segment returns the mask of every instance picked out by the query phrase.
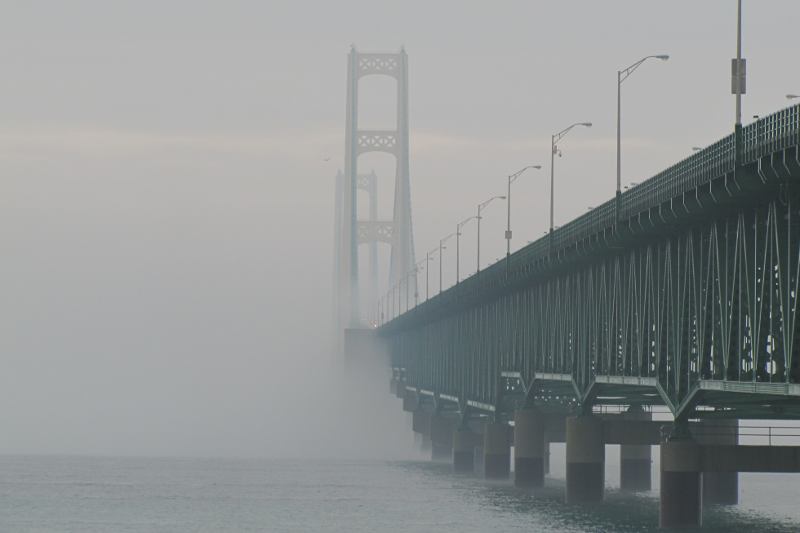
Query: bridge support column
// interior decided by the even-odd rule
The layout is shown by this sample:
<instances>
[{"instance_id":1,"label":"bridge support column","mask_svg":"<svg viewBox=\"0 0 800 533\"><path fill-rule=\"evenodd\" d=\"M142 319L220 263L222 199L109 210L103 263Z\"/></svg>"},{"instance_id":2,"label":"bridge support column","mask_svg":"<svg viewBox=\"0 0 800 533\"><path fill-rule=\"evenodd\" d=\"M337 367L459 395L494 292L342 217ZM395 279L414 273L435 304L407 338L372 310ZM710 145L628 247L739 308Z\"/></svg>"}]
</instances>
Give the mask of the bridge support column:
<instances>
[{"instance_id":1,"label":"bridge support column","mask_svg":"<svg viewBox=\"0 0 800 533\"><path fill-rule=\"evenodd\" d=\"M402 392L403 406L403 410L407 412L415 412L419 405L419 399L417 394L415 391L407 389L398 389L398 393Z\"/></svg>"},{"instance_id":2,"label":"bridge support column","mask_svg":"<svg viewBox=\"0 0 800 533\"><path fill-rule=\"evenodd\" d=\"M620 489L630 491L650 491L652 483L651 476L652 453L650 445L628 445L622 444L620 448ZM643 410L638 406L632 407L622 415L625 420L652 420L652 414Z\"/></svg>"},{"instance_id":3,"label":"bridge support column","mask_svg":"<svg viewBox=\"0 0 800 533\"><path fill-rule=\"evenodd\" d=\"M516 410L514 420L514 457L514 480L516 486L539 487L544 486L545 462L545 420L542 414L535 408Z\"/></svg>"},{"instance_id":4,"label":"bridge support column","mask_svg":"<svg viewBox=\"0 0 800 533\"><path fill-rule=\"evenodd\" d=\"M703 504L734 505L738 503L738 472L703 472ZM716 444L733 445L738 444L738 420L724 419L714 419L705 421L701 421L696 440L701 444Z\"/></svg>"},{"instance_id":5,"label":"bridge support column","mask_svg":"<svg viewBox=\"0 0 800 533\"><path fill-rule=\"evenodd\" d=\"M545 439L544 448L543 461L544 467L544 471L545 475L550 474L550 443Z\"/></svg>"},{"instance_id":6,"label":"bridge support column","mask_svg":"<svg viewBox=\"0 0 800 533\"><path fill-rule=\"evenodd\" d=\"M474 466L474 457L475 443L477 439L477 435L468 428L464 427L456 427L453 433L452 442L453 440L453 451L452 458L454 471L464 473L469 472L473 472Z\"/></svg>"},{"instance_id":7,"label":"bridge support column","mask_svg":"<svg viewBox=\"0 0 800 533\"><path fill-rule=\"evenodd\" d=\"M437 461L448 461L451 459L453 447L453 431L454 421L439 414L431 415L429 433L431 438L432 448L432 460Z\"/></svg>"},{"instance_id":8,"label":"bridge support column","mask_svg":"<svg viewBox=\"0 0 800 533\"><path fill-rule=\"evenodd\" d=\"M509 427L505 423L495 422L487 422L484 429L483 454L483 465L484 477L488 479L505 479L509 477L510 473L510 450Z\"/></svg>"},{"instance_id":9,"label":"bridge support column","mask_svg":"<svg viewBox=\"0 0 800 533\"><path fill-rule=\"evenodd\" d=\"M702 484L701 463L702 459L699 445L695 442L687 439L662 443L660 447L661 467L660 484L660 503L659 522L661 528L686 527L693 527L700 526L702 522Z\"/></svg>"},{"instance_id":10,"label":"bridge support column","mask_svg":"<svg viewBox=\"0 0 800 533\"><path fill-rule=\"evenodd\" d=\"M430 424L431 414L419 408L412 413L412 428L416 435L419 435L419 442L421 451L424 453L432 452L432 444L430 436Z\"/></svg>"},{"instance_id":11,"label":"bridge support column","mask_svg":"<svg viewBox=\"0 0 800 533\"><path fill-rule=\"evenodd\" d=\"M604 484L604 459L603 424L601 418L588 415L569 417L566 421L566 503L596 502L603 500Z\"/></svg>"}]
</instances>

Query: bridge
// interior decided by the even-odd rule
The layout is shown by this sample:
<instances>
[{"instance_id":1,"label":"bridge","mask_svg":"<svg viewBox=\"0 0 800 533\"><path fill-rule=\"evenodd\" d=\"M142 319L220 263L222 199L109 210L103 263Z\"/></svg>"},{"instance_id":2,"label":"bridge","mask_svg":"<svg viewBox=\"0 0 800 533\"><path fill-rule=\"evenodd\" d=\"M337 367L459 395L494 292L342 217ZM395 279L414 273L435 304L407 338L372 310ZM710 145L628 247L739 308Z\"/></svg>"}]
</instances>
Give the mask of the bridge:
<instances>
[{"instance_id":1,"label":"bridge","mask_svg":"<svg viewBox=\"0 0 800 533\"><path fill-rule=\"evenodd\" d=\"M434 296L420 302L411 223L407 101L407 55L400 53L362 53L353 48L349 55L345 171L336 177L336 319L344 353L386 354L391 366L390 390L403 400L403 409L412 413L412 429L430 446L432 458L451 461L456 471L478 472L489 478L511 478L518 486L539 487L545 483L551 442L566 442L566 501L575 503L602 501L605 488L605 444L620 444L620 488L634 491L651 490L652 445L660 449L660 524L665 527L700 525L704 503L732 504L738 501L738 472L800 472L800 447L772 441L772 427L752 427L747 420L800 420L800 322L797 318L800 287L800 106L789 107L742 127L737 97L737 125L729 135L491 265ZM398 81L397 128L392 130L358 130L358 79L371 75L389 75ZM378 176L358 173L358 156L375 150L392 154L396 159L394 214L382 220L376 208ZM395 289L377 300L377 244L390 244L389 285ZM369 245L368 290L360 291L359 246ZM369 219L358 219L358 191L369 195ZM765 430L770 434L765 444L740 443L740 438Z\"/></svg>"},{"instance_id":2,"label":"bridge","mask_svg":"<svg viewBox=\"0 0 800 533\"><path fill-rule=\"evenodd\" d=\"M800 322L797 318L800 271L800 105L761 118L678 163L434 297L412 306L402 298L384 298L376 328L389 350L392 370L391 388L414 415L414 429L432 439L433 455L452 456L456 469L473 469L478 461L487 477L509 477L511 444L515 449L515 478L518 484L542 485L547 461L547 442L567 441L567 501L602 500L604 444L622 444L622 487L650 489L650 445L661 444L661 520L663 525L700 524L702 501L736 502L738 471L800 471L800 447L738 445L740 419L800 419ZM670 413L672 423L650 421L653 408ZM617 406L618 414L608 415L608 406Z\"/></svg>"}]
</instances>

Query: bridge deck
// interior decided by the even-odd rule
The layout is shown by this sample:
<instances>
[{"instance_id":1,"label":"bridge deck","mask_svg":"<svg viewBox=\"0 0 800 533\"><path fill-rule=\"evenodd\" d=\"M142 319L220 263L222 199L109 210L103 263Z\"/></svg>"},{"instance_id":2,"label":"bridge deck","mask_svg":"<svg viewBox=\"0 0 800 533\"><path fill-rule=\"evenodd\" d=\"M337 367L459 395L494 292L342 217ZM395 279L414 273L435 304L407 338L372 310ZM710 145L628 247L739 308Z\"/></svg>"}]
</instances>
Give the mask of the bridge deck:
<instances>
[{"instance_id":1,"label":"bridge deck","mask_svg":"<svg viewBox=\"0 0 800 533\"><path fill-rule=\"evenodd\" d=\"M607 401L665 403L676 415L702 407L724 409L732 416L794 417L800 404L800 340L795 341L800 322L795 320L800 276L800 153L800 106L793 106L761 119L732 134L623 193L618 204L613 199L427 301L381 325L379 332L390 341L394 366L405 374L406 386L420 387L474 408L504 410L504 399L519 394L511 374L518 373L527 400L546 401L554 396L566 406ZM564 400L565 380L574 393L571 403Z\"/></svg>"}]
</instances>

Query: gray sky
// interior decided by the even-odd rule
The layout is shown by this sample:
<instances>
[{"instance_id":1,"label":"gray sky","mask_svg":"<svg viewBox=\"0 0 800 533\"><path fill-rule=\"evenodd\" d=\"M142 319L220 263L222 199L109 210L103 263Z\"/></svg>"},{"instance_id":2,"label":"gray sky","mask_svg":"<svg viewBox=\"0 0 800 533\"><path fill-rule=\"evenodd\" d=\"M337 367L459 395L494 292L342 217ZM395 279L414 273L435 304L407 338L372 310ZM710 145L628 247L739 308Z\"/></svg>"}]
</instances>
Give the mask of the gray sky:
<instances>
[{"instance_id":1,"label":"gray sky","mask_svg":"<svg viewBox=\"0 0 800 533\"><path fill-rule=\"evenodd\" d=\"M547 171L549 135L575 121L594 121L595 128L570 133L557 164L557 225L614 194L615 72L646 54L669 53L670 62L646 64L624 84L624 182L640 181L731 131L730 60L735 51L735 1L390 2L4 1L0 19L0 206L1 294L0 452L246 455L353 453L354 418L370 421L384 414L376 409L353 416L353 401L330 376L327 343L331 270L333 177L343 157L346 55L351 42L364 51L407 49L410 72L412 206L418 255L423 253L487 196L503 193L504 176L528 163L546 164L540 175L528 174L515 185L515 245L538 236L547 228ZM748 60L748 88L743 115L766 114L785 106L784 93L800 93L797 41L800 3L794 0L745 1L744 54ZM393 82L376 78L363 81L362 125L380 127L393 116ZM493 206L485 221L486 259L503 254L503 206ZM375 168L390 191L389 158L373 155L362 158L362 169ZM383 428L371 448L390 446L398 434ZM471 265L473 233L466 233L463 255ZM391 198L382 199L385 217Z\"/></svg>"}]
</instances>

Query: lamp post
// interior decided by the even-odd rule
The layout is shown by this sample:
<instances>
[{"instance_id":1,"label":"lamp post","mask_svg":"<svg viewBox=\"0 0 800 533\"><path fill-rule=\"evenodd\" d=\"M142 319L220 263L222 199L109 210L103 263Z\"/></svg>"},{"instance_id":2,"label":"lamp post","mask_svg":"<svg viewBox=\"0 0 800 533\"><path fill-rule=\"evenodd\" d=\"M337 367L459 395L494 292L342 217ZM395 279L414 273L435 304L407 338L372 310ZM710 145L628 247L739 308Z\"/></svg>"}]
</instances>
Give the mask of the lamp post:
<instances>
[{"instance_id":1,"label":"lamp post","mask_svg":"<svg viewBox=\"0 0 800 533\"><path fill-rule=\"evenodd\" d=\"M550 195L550 234L552 234L554 227L554 158L557 152L560 158L561 154L557 143L572 129L577 126L589 127L593 126L591 122L579 122L571 125L555 134L551 138L551 172Z\"/></svg>"},{"instance_id":2,"label":"lamp post","mask_svg":"<svg viewBox=\"0 0 800 533\"><path fill-rule=\"evenodd\" d=\"M414 268L410 269L405 275L406 291L406 312L410 311L410 303L409 292L410 280L412 275L416 276L417 268L415 264Z\"/></svg>"},{"instance_id":3,"label":"lamp post","mask_svg":"<svg viewBox=\"0 0 800 533\"><path fill-rule=\"evenodd\" d=\"M415 308L419 302L419 289L418 285L419 285L417 276L420 270L426 267L425 263L427 263L427 258L421 260L416 263L415 270Z\"/></svg>"},{"instance_id":4,"label":"lamp post","mask_svg":"<svg viewBox=\"0 0 800 533\"><path fill-rule=\"evenodd\" d=\"M476 216L472 216L468 218L457 224L456 239L457 244L456 257L456 284L460 283L460 242L461 228L466 224L472 220L477 218Z\"/></svg>"},{"instance_id":5,"label":"lamp post","mask_svg":"<svg viewBox=\"0 0 800 533\"><path fill-rule=\"evenodd\" d=\"M451 233L439 240L439 293L443 292L442 291L442 274L443 250L447 248L444 247L444 243L455 235L455 233Z\"/></svg>"},{"instance_id":6,"label":"lamp post","mask_svg":"<svg viewBox=\"0 0 800 533\"><path fill-rule=\"evenodd\" d=\"M400 281L398 280L393 287L392 292L393 290L393 312L395 312L395 319L400 313ZM395 289L397 293L395 296ZM396 306L396 310L394 309Z\"/></svg>"},{"instance_id":7,"label":"lamp post","mask_svg":"<svg viewBox=\"0 0 800 533\"><path fill-rule=\"evenodd\" d=\"M737 57L733 60L732 73L732 91L736 97L735 123L738 130L741 126L741 96L746 92L746 61L742 57L742 1L738 0L737 5Z\"/></svg>"},{"instance_id":8,"label":"lamp post","mask_svg":"<svg viewBox=\"0 0 800 533\"><path fill-rule=\"evenodd\" d=\"M480 236L481 214L482 210L486 208L493 200L497 199L501 199L505 200L507 196L494 196L481 203L477 207L477 255L477 271L475 272L480 272Z\"/></svg>"},{"instance_id":9,"label":"lamp post","mask_svg":"<svg viewBox=\"0 0 800 533\"><path fill-rule=\"evenodd\" d=\"M507 201L507 229L505 235L507 243L507 260L510 256L510 248L512 233L510 225L511 219L511 184L527 170L530 169L541 169L541 165L529 165L508 176Z\"/></svg>"},{"instance_id":10,"label":"lamp post","mask_svg":"<svg viewBox=\"0 0 800 533\"><path fill-rule=\"evenodd\" d=\"M619 206L621 191L621 88L622 84L636 69L649 59L658 59L664 61L668 60L669 56L665 54L659 55L652 55L644 57L623 70L618 70L617 105L617 159L616 206L617 218L619 215Z\"/></svg>"},{"instance_id":11,"label":"lamp post","mask_svg":"<svg viewBox=\"0 0 800 533\"><path fill-rule=\"evenodd\" d=\"M426 257L426 302L429 298L429 270L430 272L429 264L431 260L431 254L435 254L439 249L438 247L432 249L427 252Z\"/></svg>"},{"instance_id":12,"label":"lamp post","mask_svg":"<svg viewBox=\"0 0 800 533\"><path fill-rule=\"evenodd\" d=\"M786 97L789 100L797 99L800 98L800 95L792 94L787 94Z\"/></svg>"}]
</instances>

